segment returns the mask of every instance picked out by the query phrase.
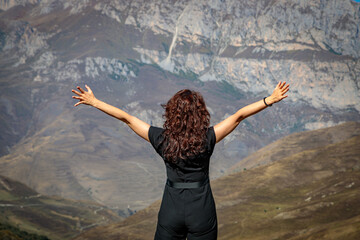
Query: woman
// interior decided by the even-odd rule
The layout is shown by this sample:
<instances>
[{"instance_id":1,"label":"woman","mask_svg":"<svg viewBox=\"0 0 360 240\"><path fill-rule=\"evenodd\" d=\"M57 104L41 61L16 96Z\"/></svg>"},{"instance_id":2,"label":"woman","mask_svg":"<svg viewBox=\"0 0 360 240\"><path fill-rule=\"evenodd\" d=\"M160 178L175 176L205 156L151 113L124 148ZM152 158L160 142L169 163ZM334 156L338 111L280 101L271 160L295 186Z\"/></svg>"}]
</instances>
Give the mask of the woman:
<instances>
[{"instance_id":1,"label":"woman","mask_svg":"<svg viewBox=\"0 0 360 240\"><path fill-rule=\"evenodd\" d=\"M165 111L165 119L164 128L154 127L115 107L98 100L89 87L85 85L87 92L77 86L78 91L72 90L77 96L72 97L80 101L73 106L84 104L92 106L124 122L137 134L149 142L164 160L167 172L167 180L159 213L155 239L167 239L210 240L217 239L217 221L215 205L209 182L209 161L215 145L235 129L242 120L287 97L289 86L286 82L279 82L271 95L244 107L231 116L214 126L210 127L210 117L203 99L199 93L186 89L178 92L164 105Z\"/></svg>"}]
</instances>

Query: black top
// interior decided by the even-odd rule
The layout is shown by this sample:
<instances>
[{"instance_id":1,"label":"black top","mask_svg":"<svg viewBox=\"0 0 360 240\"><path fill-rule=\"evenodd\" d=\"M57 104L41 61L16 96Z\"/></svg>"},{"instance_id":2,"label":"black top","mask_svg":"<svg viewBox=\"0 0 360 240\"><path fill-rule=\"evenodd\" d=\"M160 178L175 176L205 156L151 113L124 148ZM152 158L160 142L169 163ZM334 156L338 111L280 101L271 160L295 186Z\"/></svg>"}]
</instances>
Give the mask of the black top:
<instances>
[{"instance_id":1,"label":"black top","mask_svg":"<svg viewBox=\"0 0 360 240\"><path fill-rule=\"evenodd\" d=\"M203 180L209 176L209 166L210 156L212 155L216 141L215 133L213 127L209 128L206 134L206 138L205 151L199 155L183 160L179 159L176 163L172 163L164 159L163 152L166 143L161 144L163 140L164 136L163 135L164 129L156 127L151 126L148 135L150 142L156 151L164 160L166 167L167 175L168 179L174 182L195 182Z\"/></svg>"}]
</instances>

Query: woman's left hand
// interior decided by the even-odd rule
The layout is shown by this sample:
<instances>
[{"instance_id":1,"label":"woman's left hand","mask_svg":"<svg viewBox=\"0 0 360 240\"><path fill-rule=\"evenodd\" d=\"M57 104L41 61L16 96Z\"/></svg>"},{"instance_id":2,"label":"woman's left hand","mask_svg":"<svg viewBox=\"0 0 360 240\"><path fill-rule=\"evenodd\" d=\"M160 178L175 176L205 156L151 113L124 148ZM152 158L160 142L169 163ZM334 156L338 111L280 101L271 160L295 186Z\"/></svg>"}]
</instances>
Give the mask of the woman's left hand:
<instances>
[{"instance_id":1,"label":"woman's left hand","mask_svg":"<svg viewBox=\"0 0 360 240\"><path fill-rule=\"evenodd\" d=\"M285 95L289 90L289 84L286 85L286 82L282 82L280 81L277 85L272 94L270 97L266 98L266 102L269 104L272 104L280 101L288 96L289 95Z\"/></svg>"}]
</instances>

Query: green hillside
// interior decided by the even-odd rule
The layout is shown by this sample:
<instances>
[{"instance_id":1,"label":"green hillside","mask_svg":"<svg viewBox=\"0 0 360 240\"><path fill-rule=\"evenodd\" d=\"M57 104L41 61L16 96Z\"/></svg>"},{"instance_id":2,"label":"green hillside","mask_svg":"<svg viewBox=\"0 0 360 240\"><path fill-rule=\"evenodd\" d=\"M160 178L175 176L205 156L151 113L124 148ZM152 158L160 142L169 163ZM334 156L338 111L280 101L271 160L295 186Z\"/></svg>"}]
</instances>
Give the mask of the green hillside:
<instances>
[{"instance_id":1,"label":"green hillside","mask_svg":"<svg viewBox=\"0 0 360 240\"><path fill-rule=\"evenodd\" d=\"M25 231L19 230L21 229L5 224L1 224L0 222L0 239L5 240L48 240L50 239L45 236L41 236L36 234L32 234Z\"/></svg>"},{"instance_id":2,"label":"green hillside","mask_svg":"<svg viewBox=\"0 0 360 240\"><path fill-rule=\"evenodd\" d=\"M47 239L34 234L44 235L51 239L70 239L85 230L95 226L108 224L122 219L109 209L97 203L91 202L69 200L58 197L53 197L43 196L35 191L20 183L0 175L0 239Z\"/></svg>"},{"instance_id":3,"label":"green hillside","mask_svg":"<svg viewBox=\"0 0 360 240\"><path fill-rule=\"evenodd\" d=\"M304 151L284 158L273 164L234 174L218 180L214 186L214 191L218 205L220 227L219 231L220 239L270 239L359 239L360 233L360 193L359 189L360 183L360 151L358 147L360 143L360 136L356 136L342 142L311 150Z\"/></svg>"},{"instance_id":4,"label":"green hillside","mask_svg":"<svg viewBox=\"0 0 360 240\"><path fill-rule=\"evenodd\" d=\"M285 157L299 153L308 150L320 148L332 144L339 143L354 136L360 135L360 122L347 122L347 123L338 125L337 127L318 129L315 134L311 131L292 134L283 138L282 141L277 141L270 144L243 159L228 170L228 173L240 171L262 165L271 163Z\"/></svg>"}]
</instances>

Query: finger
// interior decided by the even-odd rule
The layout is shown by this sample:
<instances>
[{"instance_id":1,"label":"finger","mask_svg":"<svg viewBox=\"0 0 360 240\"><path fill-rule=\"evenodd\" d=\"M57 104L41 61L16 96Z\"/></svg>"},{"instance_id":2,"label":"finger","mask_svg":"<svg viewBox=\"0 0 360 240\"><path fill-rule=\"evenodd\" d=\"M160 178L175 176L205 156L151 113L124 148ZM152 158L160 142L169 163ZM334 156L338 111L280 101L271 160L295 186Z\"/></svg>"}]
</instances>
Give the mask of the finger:
<instances>
[{"instance_id":1,"label":"finger","mask_svg":"<svg viewBox=\"0 0 360 240\"><path fill-rule=\"evenodd\" d=\"M281 84L281 81L279 81L276 87L277 88L279 88Z\"/></svg>"},{"instance_id":2,"label":"finger","mask_svg":"<svg viewBox=\"0 0 360 240\"><path fill-rule=\"evenodd\" d=\"M283 88L286 83L285 80L281 85L280 89L281 88Z\"/></svg>"},{"instance_id":3,"label":"finger","mask_svg":"<svg viewBox=\"0 0 360 240\"><path fill-rule=\"evenodd\" d=\"M75 107L81 104L83 102L79 102L75 104L74 107Z\"/></svg>"},{"instance_id":4,"label":"finger","mask_svg":"<svg viewBox=\"0 0 360 240\"><path fill-rule=\"evenodd\" d=\"M284 90L289 89L289 84L286 85L286 86L282 88Z\"/></svg>"},{"instance_id":5,"label":"finger","mask_svg":"<svg viewBox=\"0 0 360 240\"><path fill-rule=\"evenodd\" d=\"M85 93L85 92L82 88L78 86L77 88L81 93Z\"/></svg>"},{"instance_id":6,"label":"finger","mask_svg":"<svg viewBox=\"0 0 360 240\"><path fill-rule=\"evenodd\" d=\"M85 85L85 86L89 93L93 93L92 92L91 88L87 85Z\"/></svg>"},{"instance_id":7,"label":"finger","mask_svg":"<svg viewBox=\"0 0 360 240\"><path fill-rule=\"evenodd\" d=\"M80 100L84 100L83 99L82 97L72 96L72 98Z\"/></svg>"},{"instance_id":8,"label":"finger","mask_svg":"<svg viewBox=\"0 0 360 240\"><path fill-rule=\"evenodd\" d=\"M290 89L286 89L286 90L282 92L282 95L286 94L289 90Z\"/></svg>"},{"instance_id":9,"label":"finger","mask_svg":"<svg viewBox=\"0 0 360 240\"><path fill-rule=\"evenodd\" d=\"M73 90L72 91L72 92L80 96L81 96L81 93L77 92L79 91Z\"/></svg>"},{"instance_id":10,"label":"finger","mask_svg":"<svg viewBox=\"0 0 360 240\"><path fill-rule=\"evenodd\" d=\"M284 94L289 91L289 85L287 85L282 91L283 95Z\"/></svg>"}]
</instances>

